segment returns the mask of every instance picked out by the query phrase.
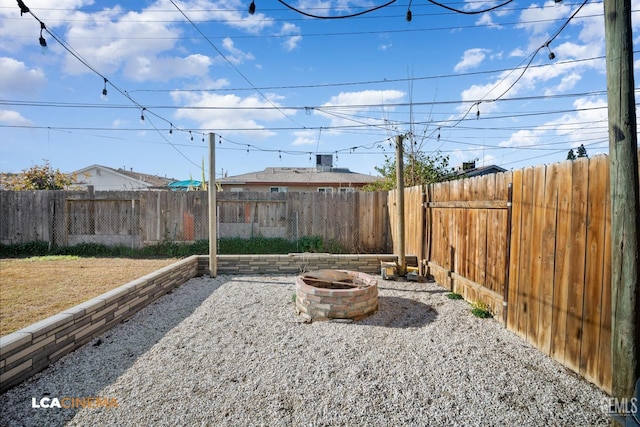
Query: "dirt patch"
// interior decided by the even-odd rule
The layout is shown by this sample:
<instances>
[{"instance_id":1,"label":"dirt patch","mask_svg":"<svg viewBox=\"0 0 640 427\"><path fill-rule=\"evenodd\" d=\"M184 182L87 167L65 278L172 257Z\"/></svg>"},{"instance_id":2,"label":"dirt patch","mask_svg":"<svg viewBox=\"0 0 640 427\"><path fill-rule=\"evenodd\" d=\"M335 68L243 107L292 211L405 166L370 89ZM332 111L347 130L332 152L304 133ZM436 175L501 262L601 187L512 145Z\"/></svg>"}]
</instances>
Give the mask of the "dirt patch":
<instances>
[{"instance_id":1,"label":"dirt patch","mask_svg":"<svg viewBox=\"0 0 640 427\"><path fill-rule=\"evenodd\" d=\"M0 259L0 337L8 334L95 297L177 261L177 259L135 259L113 258L73 258L54 258Z\"/></svg>"}]
</instances>

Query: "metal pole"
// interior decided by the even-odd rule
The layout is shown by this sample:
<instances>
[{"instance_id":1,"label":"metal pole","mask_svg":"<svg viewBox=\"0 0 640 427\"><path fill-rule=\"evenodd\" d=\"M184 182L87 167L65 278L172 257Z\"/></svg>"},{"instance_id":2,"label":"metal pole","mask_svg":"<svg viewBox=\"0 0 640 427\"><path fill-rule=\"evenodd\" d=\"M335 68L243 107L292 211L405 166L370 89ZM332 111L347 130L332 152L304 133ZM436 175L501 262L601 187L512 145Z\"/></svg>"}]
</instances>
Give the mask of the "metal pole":
<instances>
[{"instance_id":1,"label":"metal pole","mask_svg":"<svg viewBox=\"0 0 640 427\"><path fill-rule=\"evenodd\" d=\"M397 226L398 240L398 276L406 276L405 234L404 201L404 174L403 151L403 138L401 134L396 137L396 165L397 197L397 210L398 222Z\"/></svg>"},{"instance_id":2,"label":"metal pole","mask_svg":"<svg viewBox=\"0 0 640 427\"><path fill-rule=\"evenodd\" d=\"M217 222L215 169L215 133L209 133L209 174L208 197L209 223L209 263L210 277L217 277Z\"/></svg>"}]
</instances>

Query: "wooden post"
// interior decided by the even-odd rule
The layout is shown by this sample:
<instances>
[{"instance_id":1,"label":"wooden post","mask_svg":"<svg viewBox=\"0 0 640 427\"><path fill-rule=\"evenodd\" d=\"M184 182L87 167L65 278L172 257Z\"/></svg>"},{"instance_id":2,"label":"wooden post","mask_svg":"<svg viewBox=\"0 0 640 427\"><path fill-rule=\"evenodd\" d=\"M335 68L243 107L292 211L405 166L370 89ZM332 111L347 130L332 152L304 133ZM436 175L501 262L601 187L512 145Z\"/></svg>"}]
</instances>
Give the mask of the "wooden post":
<instances>
[{"instance_id":1,"label":"wooden post","mask_svg":"<svg viewBox=\"0 0 640 427\"><path fill-rule=\"evenodd\" d=\"M209 133L209 183L208 187L209 233L209 263L210 277L217 277L217 226L216 203L216 193L217 189L215 179L215 133Z\"/></svg>"},{"instance_id":2,"label":"wooden post","mask_svg":"<svg viewBox=\"0 0 640 427\"><path fill-rule=\"evenodd\" d=\"M397 226L398 236L398 276L406 276L405 234L404 200L404 174L403 151L403 138L401 134L396 137L396 180L398 197L397 195L397 210L398 222Z\"/></svg>"},{"instance_id":3,"label":"wooden post","mask_svg":"<svg viewBox=\"0 0 640 427\"><path fill-rule=\"evenodd\" d=\"M640 323L639 252L640 214L638 165L633 66L633 53L631 19L631 3L627 0L604 0L605 20L606 62L607 77L611 200L612 274L611 282L612 290L612 396L619 399L631 399L634 394L635 383L640 376Z\"/></svg>"}]
</instances>

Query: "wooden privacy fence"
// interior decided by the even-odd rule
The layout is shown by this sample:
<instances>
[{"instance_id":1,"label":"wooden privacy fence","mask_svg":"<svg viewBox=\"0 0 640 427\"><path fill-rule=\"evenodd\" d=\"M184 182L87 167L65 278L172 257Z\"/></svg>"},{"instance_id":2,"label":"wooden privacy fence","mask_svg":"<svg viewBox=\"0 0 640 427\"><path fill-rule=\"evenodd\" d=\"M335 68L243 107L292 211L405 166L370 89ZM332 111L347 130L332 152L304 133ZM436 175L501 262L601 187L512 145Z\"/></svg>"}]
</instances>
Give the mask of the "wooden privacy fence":
<instances>
[{"instance_id":1,"label":"wooden privacy fence","mask_svg":"<svg viewBox=\"0 0 640 427\"><path fill-rule=\"evenodd\" d=\"M97 243L138 247L165 241L188 242L209 239L208 208L207 192L200 191L179 192L175 191L82 192L77 191L0 191L0 243L7 244L46 241L59 246L74 245L80 243ZM333 249L354 253L388 253L391 246L386 192L322 193L317 192L299 193L219 192L217 196L218 238L278 237L293 241L305 237L322 237L327 252Z\"/></svg>"},{"instance_id":2,"label":"wooden privacy fence","mask_svg":"<svg viewBox=\"0 0 640 427\"><path fill-rule=\"evenodd\" d=\"M611 392L611 289L610 206L608 156L601 155L590 159L586 158L503 173L412 188L405 191L405 212L412 212L407 216L405 252L418 255L424 270L443 286L462 294L471 302L480 300L488 304L497 319L504 321L507 327L545 353L606 391ZM391 191L389 203L391 222L395 224L393 209L397 195Z\"/></svg>"}]
</instances>

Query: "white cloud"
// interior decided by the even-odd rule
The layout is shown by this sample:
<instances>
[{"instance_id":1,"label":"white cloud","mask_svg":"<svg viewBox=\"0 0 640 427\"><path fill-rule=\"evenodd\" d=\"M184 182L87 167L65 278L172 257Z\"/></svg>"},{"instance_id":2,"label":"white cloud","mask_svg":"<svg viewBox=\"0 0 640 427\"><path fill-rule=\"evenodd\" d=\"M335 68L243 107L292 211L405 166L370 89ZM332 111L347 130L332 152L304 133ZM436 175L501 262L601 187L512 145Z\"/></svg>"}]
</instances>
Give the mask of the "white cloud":
<instances>
[{"instance_id":1,"label":"white cloud","mask_svg":"<svg viewBox=\"0 0 640 427\"><path fill-rule=\"evenodd\" d=\"M233 40L227 37L223 40L222 45L227 52L225 56L229 62L235 65L238 65L247 61L250 61L254 59L253 54L245 52L240 49L236 48ZM219 58L216 58L217 62L221 62Z\"/></svg>"},{"instance_id":2,"label":"white cloud","mask_svg":"<svg viewBox=\"0 0 640 427\"><path fill-rule=\"evenodd\" d=\"M299 47L302 40L301 31L300 27L296 25L289 23L284 23L281 28L279 35L289 36L284 39L283 46L286 51L292 51Z\"/></svg>"},{"instance_id":3,"label":"white cloud","mask_svg":"<svg viewBox=\"0 0 640 427\"><path fill-rule=\"evenodd\" d=\"M545 91L545 96L548 96L569 91L575 87L581 79L581 75L574 72L563 76L559 84L553 87L547 88Z\"/></svg>"},{"instance_id":4,"label":"white cloud","mask_svg":"<svg viewBox=\"0 0 640 427\"><path fill-rule=\"evenodd\" d=\"M378 104L383 104L389 102L395 102L403 98L405 94L404 92L396 90L364 90L366 91L354 92L342 92L336 96L332 96L328 103L323 104L324 107L331 106L350 106Z\"/></svg>"},{"instance_id":5,"label":"white cloud","mask_svg":"<svg viewBox=\"0 0 640 427\"><path fill-rule=\"evenodd\" d=\"M532 35L544 35L548 32L554 30L559 25L557 20L568 18L573 11L571 6L561 3L556 3L552 0L546 2L542 5L533 4L521 12L518 27L524 29Z\"/></svg>"},{"instance_id":6,"label":"white cloud","mask_svg":"<svg viewBox=\"0 0 640 427\"><path fill-rule=\"evenodd\" d=\"M15 126L30 126L34 123L22 116L19 112L8 110L0 110L0 122L6 125Z\"/></svg>"},{"instance_id":7,"label":"white cloud","mask_svg":"<svg viewBox=\"0 0 640 427\"><path fill-rule=\"evenodd\" d=\"M543 137L547 134L548 130L545 126L542 126L534 129L521 130L513 133L510 138L506 141L501 142L499 145L503 147L528 147L540 144L545 141Z\"/></svg>"},{"instance_id":8,"label":"white cloud","mask_svg":"<svg viewBox=\"0 0 640 427\"><path fill-rule=\"evenodd\" d=\"M454 67L454 72L463 72L476 67L482 63L490 51L487 49L477 48L473 48L465 51L461 60Z\"/></svg>"},{"instance_id":9,"label":"white cloud","mask_svg":"<svg viewBox=\"0 0 640 427\"><path fill-rule=\"evenodd\" d=\"M225 134L245 134L249 132L251 136L264 138L275 133L265 130L259 131L266 127L260 122L271 122L282 119L284 113L290 116L295 113L288 111L282 111L275 108L277 99L274 95L268 99L272 102L256 96L241 97L234 94L223 95L214 93L173 92L172 96L174 100L185 107L194 107L193 109L187 108L179 108L174 115L176 119L187 119L198 123L201 129L225 129Z\"/></svg>"},{"instance_id":10,"label":"white cloud","mask_svg":"<svg viewBox=\"0 0 640 427\"><path fill-rule=\"evenodd\" d=\"M513 133L509 139L500 143L501 147L526 147L548 143L554 138L562 137L563 142L569 142L572 147L576 147L583 143L587 146L592 141L598 142L606 141L608 137L607 114L607 104L606 99L580 98L573 103L575 111L564 115L557 119L544 123L533 129L523 130ZM575 132L578 128L582 132ZM589 140L584 140L587 135Z\"/></svg>"},{"instance_id":11,"label":"white cloud","mask_svg":"<svg viewBox=\"0 0 640 427\"><path fill-rule=\"evenodd\" d=\"M9 94L32 94L36 92L46 84L46 79L43 71L39 69L28 68L25 63L8 57L0 57L0 94L4 95Z\"/></svg>"},{"instance_id":12,"label":"white cloud","mask_svg":"<svg viewBox=\"0 0 640 427\"><path fill-rule=\"evenodd\" d=\"M295 139L292 145L297 146L302 146L317 145L318 141L318 132L313 130L304 130L300 131L293 132Z\"/></svg>"},{"instance_id":13,"label":"white cloud","mask_svg":"<svg viewBox=\"0 0 640 427\"><path fill-rule=\"evenodd\" d=\"M330 119L330 126L335 127L357 125L361 125L367 123L378 126L386 125L387 121L378 117L384 116L395 107L388 105L399 102L404 98L405 92L394 90L367 90L358 92L342 92L335 96L332 96L329 101L323 104L319 110L314 111L314 114Z\"/></svg>"},{"instance_id":14,"label":"white cloud","mask_svg":"<svg viewBox=\"0 0 640 427\"><path fill-rule=\"evenodd\" d=\"M145 81L149 80L162 81L167 81L175 77L204 77L208 74L209 68L212 62L210 58L206 56L198 54L194 54L183 58L179 57L137 57L130 60L123 71L124 75L130 79L136 81Z\"/></svg>"}]
</instances>

